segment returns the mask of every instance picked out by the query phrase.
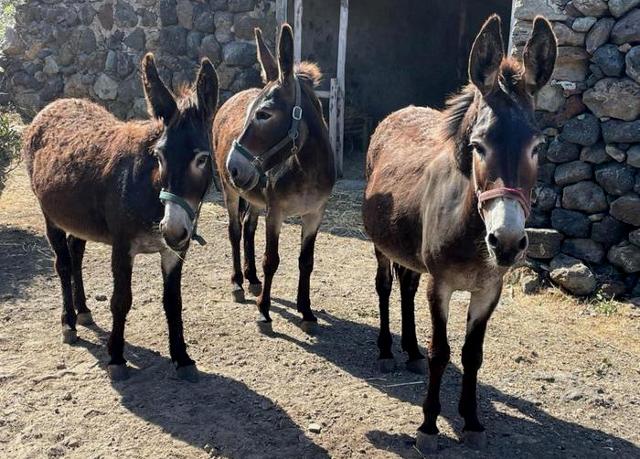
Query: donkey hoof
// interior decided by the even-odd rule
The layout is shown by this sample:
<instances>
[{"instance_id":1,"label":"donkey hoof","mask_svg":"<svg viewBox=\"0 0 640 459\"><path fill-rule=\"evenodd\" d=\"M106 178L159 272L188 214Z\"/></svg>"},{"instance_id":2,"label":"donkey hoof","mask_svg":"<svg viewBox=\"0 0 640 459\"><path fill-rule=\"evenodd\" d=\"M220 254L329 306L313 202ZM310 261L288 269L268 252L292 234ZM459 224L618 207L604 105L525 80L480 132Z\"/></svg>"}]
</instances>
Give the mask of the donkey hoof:
<instances>
[{"instance_id":1,"label":"donkey hoof","mask_svg":"<svg viewBox=\"0 0 640 459\"><path fill-rule=\"evenodd\" d=\"M78 325L87 326L93 325L94 323L91 312L85 312L81 313L77 313L77 320L76 322Z\"/></svg>"},{"instance_id":2,"label":"donkey hoof","mask_svg":"<svg viewBox=\"0 0 640 459\"><path fill-rule=\"evenodd\" d=\"M476 450L482 450L486 449L487 445L487 436L486 431L479 432L475 431L463 431L463 441L467 447Z\"/></svg>"},{"instance_id":3,"label":"donkey hoof","mask_svg":"<svg viewBox=\"0 0 640 459\"><path fill-rule=\"evenodd\" d=\"M420 431L417 431L415 448L424 456L436 453L438 449L438 434L426 434Z\"/></svg>"},{"instance_id":4,"label":"donkey hoof","mask_svg":"<svg viewBox=\"0 0 640 459\"><path fill-rule=\"evenodd\" d=\"M257 327L259 332L265 335L269 336L273 335L273 330L272 323L271 321L267 321L263 319L261 319L256 321Z\"/></svg>"},{"instance_id":5,"label":"donkey hoof","mask_svg":"<svg viewBox=\"0 0 640 459\"><path fill-rule=\"evenodd\" d=\"M195 364L184 366L176 368L178 378L192 383L197 383L199 380L199 373L197 368Z\"/></svg>"},{"instance_id":6,"label":"donkey hoof","mask_svg":"<svg viewBox=\"0 0 640 459\"><path fill-rule=\"evenodd\" d=\"M319 328L317 321L303 320L302 320L301 324L301 328L305 333L310 335L314 335L318 332Z\"/></svg>"},{"instance_id":7,"label":"donkey hoof","mask_svg":"<svg viewBox=\"0 0 640 459\"><path fill-rule=\"evenodd\" d=\"M262 292L262 284L260 283L257 283L253 284L249 284L249 285L248 289L251 294L256 297L260 295Z\"/></svg>"},{"instance_id":8,"label":"donkey hoof","mask_svg":"<svg viewBox=\"0 0 640 459\"><path fill-rule=\"evenodd\" d=\"M128 368L126 364L119 364L121 365L113 364L108 364L107 369L109 376L112 381L122 381L128 379L129 375Z\"/></svg>"},{"instance_id":9,"label":"donkey hoof","mask_svg":"<svg viewBox=\"0 0 640 459\"><path fill-rule=\"evenodd\" d=\"M244 303L245 301L245 294L244 290L240 287L236 286L232 292L232 297L234 302L237 303Z\"/></svg>"},{"instance_id":10,"label":"donkey hoof","mask_svg":"<svg viewBox=\"0 0 640 459\"><path fill-rule=\"evenodd\" d=\"M422 358L406 362L406 369L411 372L421 375L425 375L427 372L427 368L426 359Z\"/></svg>"},{"instance_id":11,"label":"donkey hoof","mask_svg":"<svg viewBox=\"0 0 640 459\"><path fill-rule=\"evenodd\" d=\"M78 339L77 335L77 331L67 327L63 327L62 334L63 338L62 340L64 344L71 344L75 343Z\"/></svg>"},{"instance_id":12,"label":"donkey hoof","mask_svg":"<svg viewBox=\"0 0 640 459\"><path fill-rule=\"evenodd\" d=\"M378 368L381 373L388 373L393 372L396 368L396 363L394 358L387 358L385 359L378 359Z\"/></svg>"}]
</instances>

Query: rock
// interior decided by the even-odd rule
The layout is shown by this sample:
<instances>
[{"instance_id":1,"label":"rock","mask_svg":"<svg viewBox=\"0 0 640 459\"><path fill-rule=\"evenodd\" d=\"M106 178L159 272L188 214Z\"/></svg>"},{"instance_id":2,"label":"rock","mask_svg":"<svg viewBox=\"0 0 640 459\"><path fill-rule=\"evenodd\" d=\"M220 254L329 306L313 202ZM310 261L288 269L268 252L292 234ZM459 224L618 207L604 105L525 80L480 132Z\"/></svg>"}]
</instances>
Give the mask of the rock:
<instances>
[{"instance_id":1,"label":"rock","mask_svg":"<svg viewBox=\"0 0 640 459\"><path fill-rule=\"evenodd\" d=\"M588 32L597 21L597 18L593 17L577 17L574 21L571 28L577 32L584 32L582 33Z\"/></svg>"},{"instance_id":2,"label":"rock","mask_svg":"<svg viewBox=\"0 0 640 459\"><path fill-rule=\"evenodd\" d=\"M608 117L628 121L636 119L640 114L640 85L633 80L625 78L621 79L610 78L606 78L597 82L594 88L587 90L583 96L583 103L598 117Z\"/></svg>"},{"instance_id":3,"label":"rock","mask_svg":"<svg viewBox=\"0 0 640 459\"><path fill-rule=\"evenodd\" d=\"M554 139L549 146L547 153L547 159L552 162L557 163L562 163L578 159L580 152L578 145L557 139Z\"/></svg>"},{"instance_id":4,"label":"rock","mask_svg":"<svg viewBox=\"0 0 640 459\"><path fill-rule=\"evenodd\" d=\"M176 0L159 0L159 11L160 21L162 26L172 26L178 24L178 20L176 8Z\"/></svg>"},{"instance_id":5,"label":"rock","mask_svg":"<svg viewBox=\"0 0 640 459\"><path fill-rule=\"evenodd\" d=\"M59 67L55 60L53 56L47 56L44 61L46 63L43 67L43 72L48 75L54 75L58 73L59 71Z\"/></svg>"},{"instance_id":6,"label":"rock","mask_svg":"<svg viewBox=\"0 0 640 459\"><path fill-rule=\"evenodd\" d=\"M608 253L607 258L611 263L620 268L627 273L635 273L640 271L640 248L626 241L625 241L620 244L610 248Z\"/></svg>"},{"instance_id":7,"label":"rock","mask_svg":"<svg viewBox=\"0 0 640 459\"><path fill-rule=\"evenodd\" d=\"M309 424L308 429L310 432L318 434L321 433L322 427L320 424L313 422Z\"/></svg>"},{"instance_id":8,"label":"rock","mask_svg":"<svg viewBox=\"0 0 640 459\"><path fill-rule=\"evenodd\" d=\"M192 2L189 0L177 0L176 5L176 13L178 24L183 27L187 29L192 29L193 27L194 10Z\"/></svg>"},{"instance_id":9,"label":"rock","mask_svg":"<svg viewBox=\"0 0 640 459\"><path fill-rule=\"evenodd\" d=\"M201 32L193 31L189 31L187 35L187 40L186 38L187 46L187 54L190 58L195 59L199 58L200 54L200 47L202 40L204 36Z\"/></svg>"},{"instance_id":10,"label":"rock","mask_svg":"<svg viewBox=\"0 0 640 459\"><path fill-rule=\"evenodd\" d=\"M585 34L574 31L563 23L559 22L555 22L553 25L553 29L556 36L558 45L561 46L583 46L585 42Z\"/></svg>"},{"instance_id":11,"label":"rock","mask_svg":"<svg viewBox=\"0 0 640 459\"><path fill-rule=\"evenodd\" d=\"M587 266L577 259L563 254L559 254L551 261L550 268L550 276L551 280L573 294L582 296L591 294L596 289L596 278Z\"/></svg>"},{"instance_id":12,"label":"rock","mask_svg":"<svg viewBox=\"0 0 640 459\"><path fill-rule=\"evenodd\" d=\"M602 221L593 223L591 233L591 239L602 244L607 247L608 247L620 241L624 237L625 225L621 222L610 216L605 216Z\"/></svg>"},{"instance_id":13,"label":"rock","mask_svg":"<svg viewBox=\"0 0 640 459\"><path fill-rule=\"evenodd\" d=\"M582 47L560 46L558 49L556 64L552 78L557 80L578 81L583 81L586 77L588 65L588 55Z\"/></svg>"},{"instance_id":14,"label":"rock","mask_svg":"<svg viewBox=\"0 0 640 459\"><path fill-rule=\"evenodd\" d=\"M604 15L608 12L608 7L607 3L603 0L572 0L573 7L574 7L581 13L585 16L589 16L600 17Z\"/></svg>"},{"instance_id":15,"label":"rock","mask_svg":"<svg viewBox=\"0 0 640 459\"><path fill-rule=\"evenodd\" d=\"M236 38L244 40L254 40L254 28L260 28L265 31L266 22L264 18L260 17L256 17L251 13L244 13L235 15L233 28L235 33Z\"/></svg>"},{"instance_id":16,"label":"rock","mask_svg":"<svg viewBox=\"0 0 640 459\"><path fill-rule=\"evenodd\" d=\"M636 230L630 232L628 236L630 242L635 245L640 247L640 229L636 229Z\"/></svg>"},{"instance_id":17,"label":"rock","mask_svg":"<svg viewBox=\"0 0 640 459\"><path fill-rule=\"evenodd\" d=\"M615 145L609 144L610 145L606 145L605 150L606 154L613 159L618 162L624 162L626 158L626 152Z\"/></svg>"},{"instance_id":18,"label":"rock","mask_svg":"<svg viewBox=\"0 0 640 459\"><path fill-rule=\"evenodd\" d=\"M113 5L109 3L105 3L100 6L97 15L98 19L101 25L104 29L108 31L112 29L114 24L114 18Z\"/></svg>"},{"instance_id":19,"label":"rock","mask_svg":"<svg viewBox=\"0 0 640 459\"><path fill-rule=\"evenodd\" d=\"M529 244L527 252L527 257L538 259L550 259L559 253L561 245L563 239L563 235L557 231L551 229L535 228L527 228L526 232L529 240Z\"/></svg>"},{"instance_id":20,"label":"rock","mask_svg":"<svg viewBox=\"0 0 640 459\"><path fill-rule=\"evenodd\" d=\"M600 164L606 162L610 159L605 150L605 146L602 142L594 145L583 148L580 154L580 160L583 161L595 164Z\"/></svg>"},{"instance_id":21,"label":"rock","mask_svg":"<svg viewBox=\"0 0 640 459\"><path fill-rule=\"evenodd\" d=\"M145 35L144 30L140 28L137 28L125 37L123 41L125 45L134 50L141 52L145 50L145 43L146 39Z\"/></svg>"},{"instance_id":22,"label":"rock","mask_svg":"<svg viewBox=\"0 0 640 459\"><path fill-rule=\"evenodd\" d=\"M623 72L625 64L625 58L616 45L611 44L607 44L602 46L595 51L591 60L599 66L599 67L606 76L615 77L621 76Z\"/></svg>"},{"instance_id":23,"label":"rock","mask_svg":"<svg viewBox=\"0 0 640 459\"><path fill-rule=\"evenodd\" d=\"M160 47L163 51L176 56L186 55L187 49L186 41L188 32L185 28L175 25L177 26L169 26L161 29L159 39Z\"/></svg>"},{"instance_id":24,"label":"rock","mask_svg":"<svg viewBox=\"0 0 640 459\"><path fill-rule=\"evenodd\" d=\"M538 91L535 97L536 109L551 112L557 112L563 105L565 101L562 88L556 85L546 85Z\"/></svg>"},{"instance_id":25,"label":"rock","mask_svg":"<svg viewBox=\"0 0 640 459\"><path fill-rule=\"evenodd\" d=\"M513 3L513 10L515 14L515 18L521 20L532 21L536 16L541 15L552 21L564 21L568 19L568 16L563 12L561 7L556 2L548 0L515 0Z\"/></svg>"},{"instance_id":26,"label":"rock","mask_svg":"<svg viewBox=\"0 0 640 459\"><path fill-rule=\"evenodd\" d=\"M247 67L256 63L256 47L254 43L240 42L226 43L223 50L224 60L227 65L231 65Z\"/></svg>"},{"instance_id":27,"label":"rock","mask_svg":"<svg viewBox=\"0 0 640 459\"><path fill-rule=\"evenodd\" d=\"M627 160L627 164L636 168L640 168L640 145L634 145L626 152Z\"/></svg>"},{"instance_id":28,"label":"rock","mask_svg":"<svg viewBox=\"0 0 640 459\"><path fill-rule=\"evenodd\" d=\"M200 55L203 57L207 57L216 65L220 64L222 57L222 47L217 41L214 35L207 35L202 41L200 48Z\"/></svg>"},{"instance_id":29,"label":"rock","mask_svg":"<svg viewBox=\"0 0 640 459\"><path fill-rule=\"evenodd\" d=\"M615 24L615 20L612 18L602 18L596 22L587 35L586 40L586 49L589 54L593 54L595 50L607 42L609 39L611 31Z\"/></svg>"},{"instance_id":30,"label":"rock","mask_svg":"<svg viewBox=\"0 0 640 459\"><path fill-rule=\"evenodd\" d=\"M562 245L561 250L563 253L588 262L597 264L603 262L605 255L605 251L601 244L590 239L584 238L580 238L578 239L565 239Z\"/></svg>"},{"instance_id":31,"label":"rock","mask_svg":"<svg viewBox=\"0 0 640 459\"><path fill-rule=\"evenodd\" d=\"M640 46L635 46L628 51L625 57L626 69L626 74L636 82L640 83Z\"/></svg>"},{"instance_id":32,"label":"rock","mask_svg":"<svg viewBox=\"0 0 640 459\"><path fill-rule=\"evenodd\" d=\"M119 27L135 27L137 24L139 19L133 7L127 2L122 0L118 0L115 7L114 14L114 20L115 24Z\"/></svg>"},{"instance_id":33,"label":"rock","mask_svg":"<svg viewBox=\"0 0 640 459\"><path fill-rule=\"evenodd\" d=\"M539 182L551 185L553 184L554 172L555 172L556 164L550 163L546 163L538 167L538 180Z\"/></svg>"},{"instance_id":34,"label":"rock","mask_svg":"<svg viewBox=\"0 0 640 459\"><path fill-rule=\"evenodd\" d=\"M583 181L563 188L562 199L562 205L565 209L582 211L588 213L593 213L605 211L608 207L605 194L601 187L594 183L589 181Z\"/></svg>"},{"instance_id":35,"label":"rock","mask_svg":"<svg viewBox=\"0 0 640 459\"><path fill-rule=\"evenodd\" d=\"M24 52L26 44L18 34L14 28L10 27L6 27L5 32L4 39L2 43L2 49L3 53L7 56L16 56L21 54Z\"/></svg>"},{"instance_id":36,"label":"rock","mask_svg":"<svg viewBox=\"0 0 640 459\"><path fill-rule=\"evenodd\" d=\"M554 208L557 198L557 194L553 188L546 186L538 187L535 194L535 207L540 210L544 210L548 211Z\"/></svg>"},{"instance_id":37,"label":"rock","mask_svg":"<svg viewBox=\"0 0 640 459\"><path fill-rule=\"evenodd\" d=\"M559 208L555 208L551 214L551 221L552 227L570 237L584 238L588 237L591 223L587 216L579 212Z\"/></svg>"},{"instance_id":38,"label":"rock","mask_svg":"<svg viewBox=\"0 0 640 459\"><path fill-rule=\"evenodd\" d=\"M635 6L640 5L640 0L609 0L608 5L609 5L609 9L611 13L615 18L619 18L635 7Z\"/></svg>"},{"instance_id":39,"label":"rock","mask_svg":"<svg viewBox=\"0 0 640 459\"><path fill-rule=\"evenodd\" d=\"M635 182L635 172L633 168L625 164L611 163L596 168L595 175L596 181L607 193L619 196L633 190Z\"/></svg>"},{"instance_id":40,"label":"rock","mask_svg":"<svg viewBox=\"0 0 640 459\"><path fill-rule=\"evenodd\" d=\"M562 186L590 179L592 178L592 168L588 163L580 161L573 161L565 164L561 164L556 168L554 177L556 184Z\"/></svg>"},{"instance_id":41,"label":"rock","mask_svg":"<svg viewBox=\"0 0 640 459\"><path fill-rule=\"evenodd\" d=\"M526 295L534 294L538 292L542 287L542 283L539 275L535 272L531 272L522 276L520 280L520 284L522 289L522 292Z\"/></svg>"},{"instance_id":42,"label":"rock","mask_svg":"<svg viewBox=\"0 0 640 459\"><path fill-rule=\"evenodd\" d=\"M214 13L210 11L206 5L197 5L194 11L194 18L193 25L194 29L200 32L207 34L213 34L215 31Z\"/></svg>"},{"instance_id":43,"label":"rock","mask_svg":"<svg viewBox=\"0 0 640 459\"><path fill-rule=\"evenodd\" d=\"M625 16L616 22L611 31L611 41L616 44L632 43L640 41L640 9L634 9Z\"/></svg>"},{"instance_id":44,"label":"rock","mask_svg":"<svg viewBox=\"0 0 640 459\"><path fill-rule=\"evenodd\" d=\"M233 40L232 25L233 27L233 14L226 12L216 12L214 16L215 35L218 42L222 44L227 43Z\"/></svg>"},{"instance_id":45,"label":"rock","mask_svg":"<svg viewBox=\"0 0 640 459\"><path fill-rule=\"evenodd\" d=\"M605 143L640 143L640 120L629 122L625 122L613 120L602 122L602 132Z\"/></svg>"},{"instance_id":46,"label":"rock","mask_svg":"<svg viewBox=\"0 0 640 459\"><path fill-rule=\"evenodd\" d=\"M579 115L571 119L566 123L560 136L562 140L584 146L594 145L598 140L600 136L600 125L598 119L593 115L588 113Z\"/></svg>"},{"instance_id":47,"label":"rock","mask_svg":"<svg viewBox=\"0 0 640 459\"><path fill-rule=\"evenodd\" d=\"M610 208L610 214L618 220L636 227L640 226L640 198L635 195L627 195L619 198L612 202Z\"/></svg>"},{"instance_id":48,"label":"rock","mask_svg":"<svg viewBox=\"0 0 640 459\"><path fill-rule=\"evenodd\" d=\"M118 83L110 77L104 73L99 75L94 84L93 88L96 94L100 99L107 100L115 100L117 96L118 92Z\"/></svg>"}]
</instances>

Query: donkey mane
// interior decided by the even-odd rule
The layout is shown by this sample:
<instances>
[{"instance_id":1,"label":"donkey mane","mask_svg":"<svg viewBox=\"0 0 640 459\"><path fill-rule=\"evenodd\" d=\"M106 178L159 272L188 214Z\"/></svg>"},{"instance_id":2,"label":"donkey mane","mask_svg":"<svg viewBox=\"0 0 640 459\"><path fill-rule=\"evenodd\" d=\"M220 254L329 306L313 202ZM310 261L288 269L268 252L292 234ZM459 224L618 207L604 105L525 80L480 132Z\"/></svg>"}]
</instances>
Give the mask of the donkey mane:
<instances>
[{"instance_id":1,"label":"donkey mane","mask_svg":"<svg viewBox=\"0 0 640 459\"><path fill-rule=\"evenodd\" d=\"M322 79L322 73L318 65L314 63L306 61L303 61L296 65L295 70L296 75L299 77L309 81L314 88L318 86Z\"/></svg>"}]
</instances>

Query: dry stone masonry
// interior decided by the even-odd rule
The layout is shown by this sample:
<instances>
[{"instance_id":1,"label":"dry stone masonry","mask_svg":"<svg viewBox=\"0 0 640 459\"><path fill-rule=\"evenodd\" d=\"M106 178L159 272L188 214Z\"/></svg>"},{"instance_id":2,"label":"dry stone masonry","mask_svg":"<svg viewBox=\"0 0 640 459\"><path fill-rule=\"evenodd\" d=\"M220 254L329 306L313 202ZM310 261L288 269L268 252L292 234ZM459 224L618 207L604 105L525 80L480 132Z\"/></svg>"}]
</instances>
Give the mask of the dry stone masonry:
<instances>
[{"instance_id":1,"label":"dry stone masonry","mask_svg":"<svg viewBox=\"0 0 640 459\"><path fill-rule=\"evenodd\" d=\"M640 270L640 88L640 0L516 0L514 14L516 19L513 36L514 54L521 53L536 14L544 14L552 20L559 43L558 63L551 83L537 95L537 117L549 141L538 152L540 171L529 232L531 245L529 256L534 266L549 274L550 280L576 295L589 295L600 289L606 294L640 296L638 277Z\"/></svg>"},{"instance_id":2,"label":"dry stone masonry","mask_svg":"<svg viewBox=\"0 0 640 459\"><path fill-rule=\"evenodd\" d=\"M163 79L176 90L185 82L192 81L199 60L206 56L215 64L219 74L223 99L235 92L258 84L260 80L253 37L253 27L262 27L269 41L275 33L275 0L30 0L17 8L15 27L9 29L5 40L1 65L5 70L3 90L17 107L27 113L34 113L51 101L60 97L88 97L98 101L123 119L146 114L138 70L138 65L145 52L156 52Z\"/></svg>"}]
</instances>

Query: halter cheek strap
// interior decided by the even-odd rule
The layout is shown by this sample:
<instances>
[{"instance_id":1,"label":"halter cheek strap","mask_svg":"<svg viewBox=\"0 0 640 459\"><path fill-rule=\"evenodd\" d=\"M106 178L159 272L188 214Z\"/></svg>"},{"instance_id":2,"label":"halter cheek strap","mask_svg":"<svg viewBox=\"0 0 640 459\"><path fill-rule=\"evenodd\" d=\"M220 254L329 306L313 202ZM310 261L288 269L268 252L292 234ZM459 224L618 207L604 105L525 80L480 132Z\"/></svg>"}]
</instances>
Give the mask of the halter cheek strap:
<instances>
[{"instance_id":1,"label":"halter cheek strap","mask_svg":"<svg viewBox=\"0 0 640 459\"><path fill-rule=\"evenodd\" d=\"M521 205L525 215L525 219L529 217L531 209L530 199L525 194L523 190L519 188L500 187L485 191L482 192L478 190L476 193L478 201L478 210L481 216L484 220L483 209L483 204L488 201L498 198L507 198L515 200Z\"/></svg>"}]
</instances>

